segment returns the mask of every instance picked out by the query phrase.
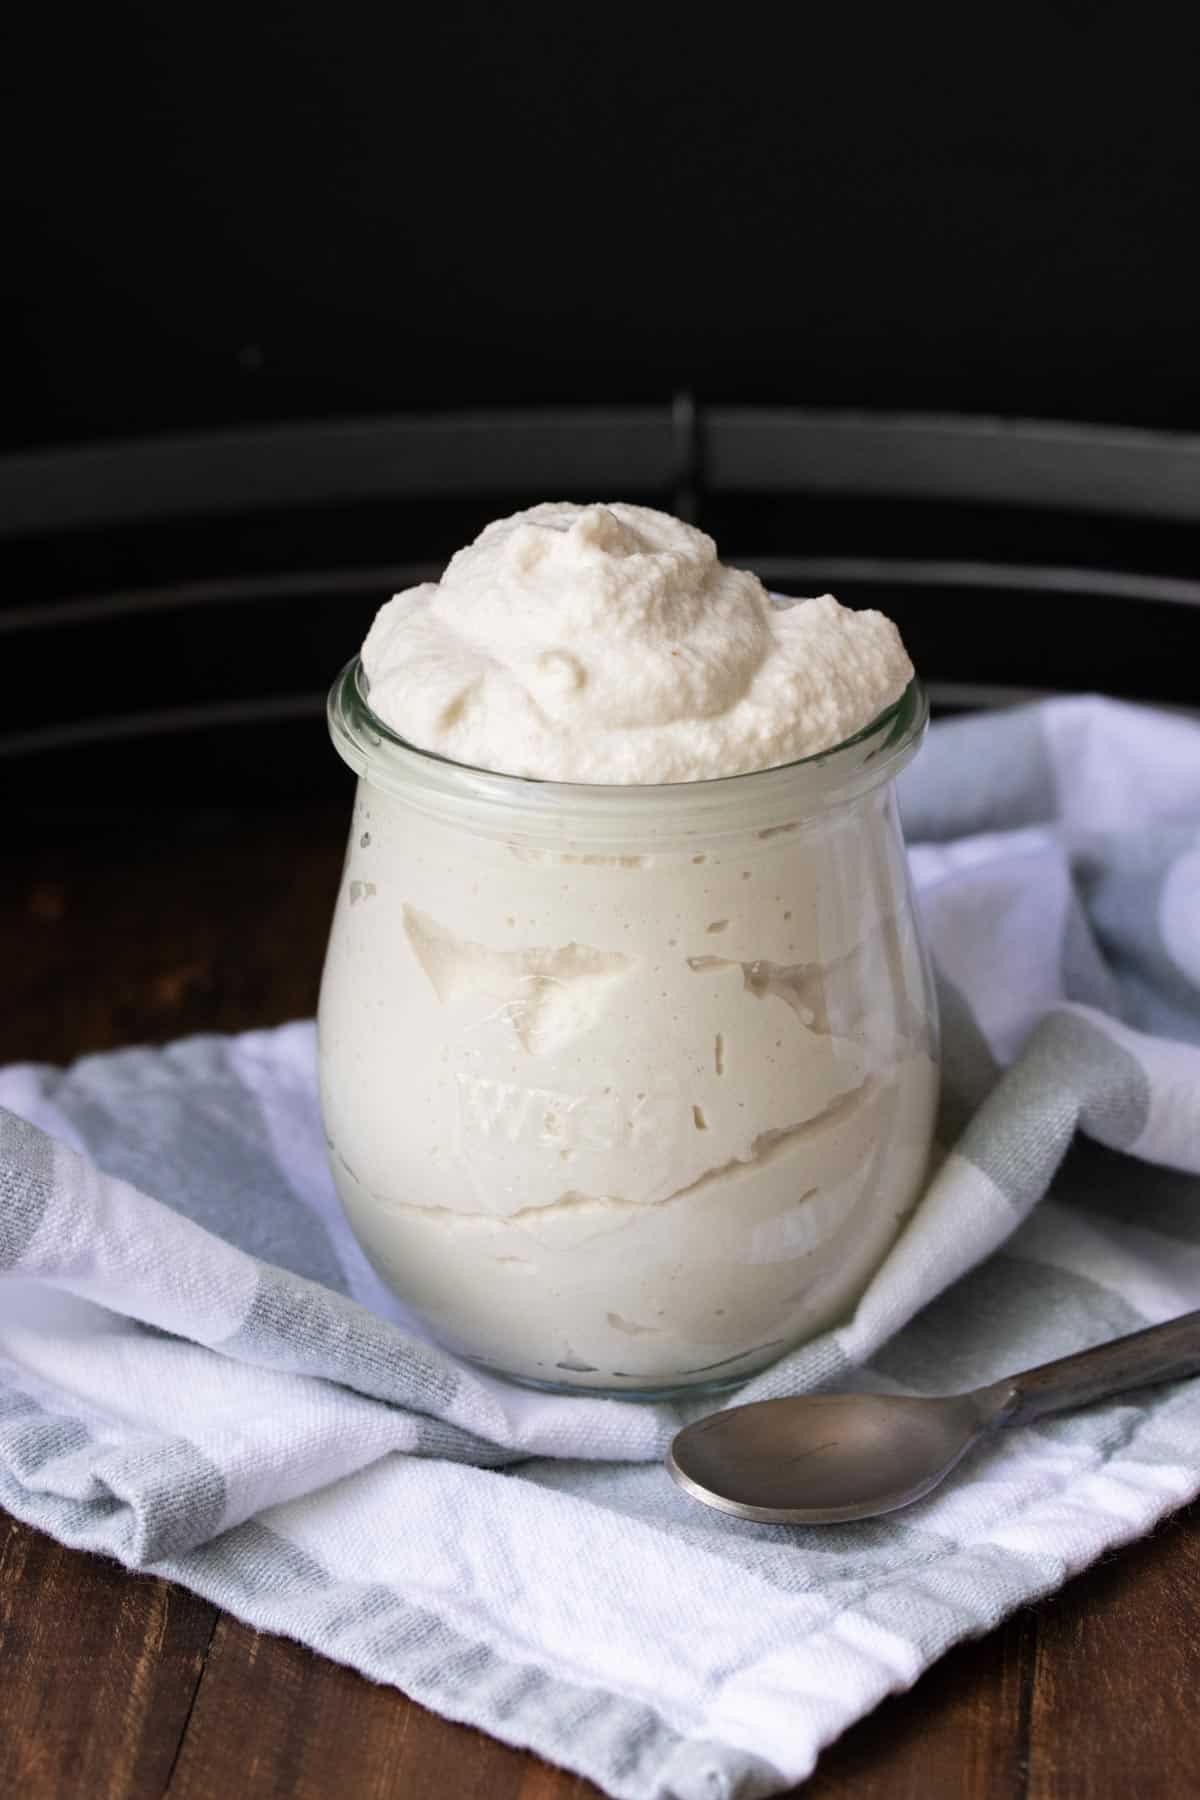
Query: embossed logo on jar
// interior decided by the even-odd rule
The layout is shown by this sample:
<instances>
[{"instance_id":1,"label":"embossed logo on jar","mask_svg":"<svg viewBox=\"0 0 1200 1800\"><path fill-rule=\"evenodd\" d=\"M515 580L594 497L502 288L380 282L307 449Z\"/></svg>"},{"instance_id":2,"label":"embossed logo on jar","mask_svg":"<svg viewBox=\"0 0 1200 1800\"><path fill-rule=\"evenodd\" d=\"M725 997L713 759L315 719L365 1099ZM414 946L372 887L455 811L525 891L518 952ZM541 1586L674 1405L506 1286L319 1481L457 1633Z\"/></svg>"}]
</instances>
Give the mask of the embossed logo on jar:
<instances>
[{"instance_id":1,"label":"embossed logo on jar","mask_svg":"<svg viewBox=\"0 0 1200 1800\"><path fill-rule=\"evenodd\" d=\"M457 1076L460 1149L467 1154L500 1154L510 1146L572 1152L582 1150L610 1151L623 1148L648 1151L669 1150L681 1130L681 1100L667 1083L657 1083L653 1091L623 1093L615 1089L597 1094L574 1094L559 1089L527 1085L460 1072Z\"/></svg>"}]
</instances>

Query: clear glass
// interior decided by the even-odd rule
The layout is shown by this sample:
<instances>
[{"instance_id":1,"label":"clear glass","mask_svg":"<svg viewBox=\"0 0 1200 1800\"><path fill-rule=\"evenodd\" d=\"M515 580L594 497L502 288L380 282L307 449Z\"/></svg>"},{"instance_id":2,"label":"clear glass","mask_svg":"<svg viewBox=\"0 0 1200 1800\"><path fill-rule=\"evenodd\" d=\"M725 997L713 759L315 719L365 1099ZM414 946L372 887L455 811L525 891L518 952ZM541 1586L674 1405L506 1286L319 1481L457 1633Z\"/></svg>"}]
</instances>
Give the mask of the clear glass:
<instances>
[{"instance_id":1,"label":"clear glass","mask_svg":"<svg viewBox=\"0 0 1200 1800\"><path fill-rule=\"evenodd\" d=\"M334 683L328 712L335 745L361 778L323 978L319 1018L321 1100L335 1181L354 1231L383 1278L449 1348L495 1373L552 1389L648 1396L732 1386L846 1316L886 1254L923 1183L938 1087L936 1010L898 822L893 781L922 738L928 711L918 682L864 733L823 755L762 773L661 787L604 787L533 781L474 770L413 749L373 716L357 661Z\"/></svg>"}]
</instances>

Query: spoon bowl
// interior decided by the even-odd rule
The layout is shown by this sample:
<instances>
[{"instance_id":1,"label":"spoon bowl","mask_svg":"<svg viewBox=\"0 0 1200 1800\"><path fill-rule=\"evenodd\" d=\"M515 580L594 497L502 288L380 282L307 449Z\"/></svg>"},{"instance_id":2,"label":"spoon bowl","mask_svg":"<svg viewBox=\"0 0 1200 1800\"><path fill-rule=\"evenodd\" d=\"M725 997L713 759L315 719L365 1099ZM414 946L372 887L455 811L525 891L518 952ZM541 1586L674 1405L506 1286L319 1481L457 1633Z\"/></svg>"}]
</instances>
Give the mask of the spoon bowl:
<instances>
[{"instance_id":1,"label":"spoon bowl","mask_svg":"<svg viewBox=\"0 0 1200 1800\"><path fill-rule=\"evenodd\" d=\"M967 1392L942 1397L866 1394L806 1395L729 1407L692 1423L675 1437L667 1459L671 1475L694 1499L742 1518L764 1522L814 1524L851 1521L886 1514L924 1497L946 1476L981 1435L1145 1385L1200 1373L1200 1312L1194 1312Z\"/></svg>"},{"instance_id":2,"label":"spoon bowl","mask_svg":"<svg viewBox=\"0 0 1200 1800\"><path fill-rule=\"evenodd\" d=\"M696 1422L677 1435L667 1463L676 1481L697 1499L741 1517L767 1522L826 1523L855 1520L893 1511L925 1495L951 1470L988 1425L990 1410L976 1394L936 1398L859 1394L770 1400L728 1409Z\"/></svg>"}]
</instances>

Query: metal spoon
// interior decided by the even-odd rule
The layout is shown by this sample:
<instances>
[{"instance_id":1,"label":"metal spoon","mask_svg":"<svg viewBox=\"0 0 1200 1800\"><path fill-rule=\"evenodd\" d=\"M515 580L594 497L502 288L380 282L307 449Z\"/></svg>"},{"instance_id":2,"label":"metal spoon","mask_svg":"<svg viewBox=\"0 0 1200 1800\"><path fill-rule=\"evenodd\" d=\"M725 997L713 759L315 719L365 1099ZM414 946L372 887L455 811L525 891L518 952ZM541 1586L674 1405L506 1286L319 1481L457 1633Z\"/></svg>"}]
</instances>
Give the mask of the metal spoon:
<instances>
[{"instance_id":1,"label":"metal spoon","mask_svg":"<svg viewBox=\"0 0 1200 1800\"><path fill-rule=\"evenodd\" d=\"M894 1511L930 1493L982 1435L1128 1390L1200 1372L1200 1310L1174 1320L1006 1378L971 1392L941 1397L846 1394L798 1396L736 1406L698 1420L676 1435L666 1461L672 1476L692 1497L721 1510L756 1521L811 1524L858 1520Z\"/></svg>"}]
</instances>

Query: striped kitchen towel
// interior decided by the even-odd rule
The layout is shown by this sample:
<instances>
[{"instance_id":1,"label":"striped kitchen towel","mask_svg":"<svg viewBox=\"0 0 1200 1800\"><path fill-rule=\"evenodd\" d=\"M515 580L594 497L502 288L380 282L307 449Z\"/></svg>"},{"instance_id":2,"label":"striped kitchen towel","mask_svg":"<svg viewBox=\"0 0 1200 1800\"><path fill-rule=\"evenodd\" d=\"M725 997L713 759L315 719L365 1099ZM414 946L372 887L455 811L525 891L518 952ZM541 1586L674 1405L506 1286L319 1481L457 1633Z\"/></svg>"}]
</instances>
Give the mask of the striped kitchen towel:
<instances>
[{"instance_id":1,"label":"striped kitchen towel","mask_svg":"<svg viewBox=\"0 0 1200 1800\"><path fill-rule=\"evenodd\" d=\"M827 1528L756 1527L695 1505L669 1481L660 1461L674 1429L700 1409L535 1395L469 1370L433 1345L380 1285L342 1222L327 1171L315 1099L312 1025L0 1072L0 1505L58 1538L174 1578L264 1630L291 1635L444 1713L580 1771L627 1800L705 1800L775 1793L807 1775L823 1745L962 1637L984 1630L1200 1491L1200 1380L1147 1392L1007 1433L975 1452L945 1488L892 1519ZM920 1392L975 1384L1200 1304L1200 725L1143 709L1081 698L938 726L906 778L905 804L918 886L939 973L945 1037L944 1156L911 1223L851 1319L749 1384L739 1400L845 1383Z\"/></svg>"}]
</instances>

